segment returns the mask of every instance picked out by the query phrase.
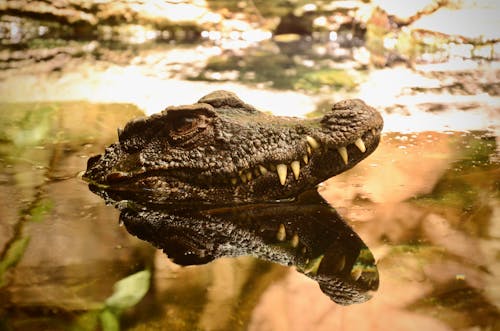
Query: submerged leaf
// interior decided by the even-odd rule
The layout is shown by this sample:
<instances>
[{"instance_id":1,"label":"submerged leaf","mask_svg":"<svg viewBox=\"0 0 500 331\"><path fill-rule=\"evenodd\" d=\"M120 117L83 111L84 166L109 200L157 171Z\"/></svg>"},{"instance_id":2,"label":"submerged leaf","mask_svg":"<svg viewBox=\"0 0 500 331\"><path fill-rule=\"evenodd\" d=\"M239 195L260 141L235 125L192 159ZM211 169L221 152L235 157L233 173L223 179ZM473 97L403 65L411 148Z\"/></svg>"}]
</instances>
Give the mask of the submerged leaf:
<instances>
[{"instance_id":1,"label":"submerged leaf","mask_svg":"<svg viewBox=\"0 0 500 331\"><path fill-rule=\"evenodd\" d=\"M30 212L31 216L31 221L35 222L39 222L43 221L45 217L54 207L54 203L52 200L48 199L44 199L42 200L37 202L35 206L32 208Z\"/></svg>"},{"instance_id":2,"label":"submerged leaf","mask_svg":"<svg viewBox=\"0 0 500 331\"><path fill-rule=\"evenodd\" d=\"M100 315L100 311L98 310L91 310L81 315L76 318L73 324L69 329L71 331L93 331L97 329L97 327Z\"/></svg>"},{"instance_id":3,"label":"submerged leaf","mask_svg":"<svg viewBox=\"0 0 500 331\"><path fill-rule=\"evenodd\" d=\"M131 307L138 303L148 291L150 284L150 270L143 270L127 277L115 283L113 293L105 302L107 307L118 312Z\"/></svg>"},{"instance_id":4,"label":"submerged leaf","mask_svg":"<svg viewBox=\"0 0 500 331\"><path fill-rule=\"evenodd\" d=\"M119 317L113 312L109 309L104 309L99 316L100 318L102 329L104 331L119 331L120 329Z\"/></svg>"},{"instance_id":5,"label":"submerged leaf","mask_svg":"<svg viewBox=\"0 0 500 331\"><path fill-rule=\"evenodd\" d=\"M10 268L15 266L19 262L22 257L29 242L30 237L23 237L25 238L20 238L13 242L8 248L3 260L0 261L0 288L5 285L4 273Z\"/></svg>"}]
</instances>

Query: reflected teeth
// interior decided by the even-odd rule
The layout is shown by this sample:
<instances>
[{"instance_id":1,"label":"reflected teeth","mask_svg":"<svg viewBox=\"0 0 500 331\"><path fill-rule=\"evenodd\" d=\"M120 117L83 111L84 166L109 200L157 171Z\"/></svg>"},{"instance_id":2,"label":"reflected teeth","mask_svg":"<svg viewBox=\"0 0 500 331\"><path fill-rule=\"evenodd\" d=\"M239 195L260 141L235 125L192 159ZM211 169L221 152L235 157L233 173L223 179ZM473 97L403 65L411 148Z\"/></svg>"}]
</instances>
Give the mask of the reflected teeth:
<instances>
[{"instance_id":1,"label":"reflected teeth","mask_svg":"<svg viewBox=\"0 0 500 331\"><path fill-rule=\"evenodd\" d=\"M280 224L278 230L276 234L276 237L278 241L284 241L286 238L286 230L284 224Z\"/></svg>"},{"instance_id":2,"label":"reflected teeth","mask_svg":"<svg viewBox=\"0 0 500 331\"><path fill-rule=\"evenodd\" d=\"M321 262L324 257L324 255L321 255L309 261L308 262L304 269L304 273L306 274L310 274L314 275L318 273L317 272L321 263Z\"/></svg>"},{"instance_id":3,"label":"reflected teeth","mask_svg":"<svg viewBox=\"0 0 500 331\"><path fill-rule=\"evenodd\" d=\"M292 171L296 180L298 180L300 173L300 162L298 161L293 161L290 166L291 166Z\"/></svg>"},{"instance_id":4,"label":"reflected teeth","mask_svg":"<svg viewBox=\"0 0 500 331\"><path fill-rule=\"evenodd\" d=\"M278 164L276 167L276 168L279 178L281 185L285 185L287 174L287 166L284 164Z\"/></svg>"},{"instance_id":5,"label":"reflected teeth","mask_svg":"<svg viewBox=\"0 0 500 331\"><path fill-rule=\"evenodd\" d=\"M359 138L354 142L356 143L354 143L357 148L363 153L366 151L366 148L364 143L362 139L360 138Z\"/></svg>"},{"instance_id":6,"label":"reflected teeth","mask_svg":"<svg viewBox=\"0 0 500 331\"><path fill-rule=\"evenodd\" d=\"M344 269L346 261L346 259L344 255L343 255L338 262L338 266L337 264L338 269L336 269L340 272Z\"/></svg>"},{"instance_id":7,"label":"reflected teeth","mask_svg":"<svg viewBox=\"0 0 500 331\"><path fill-rule=\"evenodd\" d=\"M361 277L362 273L362 269L358 267L354 267L351 271L351 276L356 282Z\"/></svg>"},{"instance_id":8,"label":"reflected teeth","mask_svg":"<svg viewBox=\"0 0 500 331\"><path fill-rule=\"evenodd\" d=\"M291 241L291 246L295 248L298 246L299 242L299 237L297 233L295 233L292 238Z\"/></svg>"},{"instance_id":9,"label":"reflected teeth","mask_svg":"<svg viewBox=\"0 0 500 331\"><path fill-rule=\"evenodd\" d=\"M336 150L338 150L338 152L342 158L342 159L347 166L348 160L348 155L346 147L340 147Z\"/></svg>"}]
</instances>

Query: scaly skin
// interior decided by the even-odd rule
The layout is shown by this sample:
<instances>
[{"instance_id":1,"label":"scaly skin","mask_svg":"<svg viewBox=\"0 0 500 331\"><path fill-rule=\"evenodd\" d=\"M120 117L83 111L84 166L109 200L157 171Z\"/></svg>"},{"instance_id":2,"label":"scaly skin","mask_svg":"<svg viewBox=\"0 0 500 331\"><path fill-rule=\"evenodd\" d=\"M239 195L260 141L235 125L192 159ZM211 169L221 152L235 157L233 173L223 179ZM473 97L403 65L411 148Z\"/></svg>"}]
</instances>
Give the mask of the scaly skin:
<instances>
[{"instance_id":1,"label":"scaly skin","mask_svg":"<svg viewBox=\"0 0 500 331\"><path fill-rule=\"evenodd\" d=\"M361 240L341 218L318 194L314 188L319 183L352 167L372 152L379 143L382 119L378 112L359 100L347 100L334 104L331 111L318 121L267 115L244 103L233 94L225 91L218 91L204 97L196 104L178 107L170 107L161 113L130 122L119 133L119 142L107 147L104 155L90 158L84 177L93 191L121 210L120 219L131 233L163 250L175 262L182 265L202 264L224 256L250 255L284 265L295 265L298 271L317 281L322 291L336 302L344 305L366 301L378 286L378 274L372 254Z\"/></svg>"},{"instance_id":2,"label":"scaly skin","mask_svg":"<svg viewBox=\"0 0 500 331\"><path fill-rule=\"evenodd\" d=\"M161 249L178 265L194 265L207 263L217 258L249 255L286 266L295 266L297 270L318 283L322 291L334 301L343 305L365 302L378 287L379 279L377 268L372 254L356 233L343 221L339 214L320 197L317 190L302 193L294 202L246 204L229 207L220 207L195 203L162 205L138 204L133 200L115 205L121 210L120 219L129 232ZM112 198L106 197L107 202L115 202Z\"/></svg>"},{"instance_id":3,"label":"scaly skin","mask_svg":"<svg viewBox=\"0 0 500 331\"><path fill-rule=\"evenodd\" d=\"M119 133L119 142L107 147L104 155L90 158L84 177L92 185L128 195L139 193L144 201L161 204L171 202L194 201L209 203L239 203L262 202L293 198L301 192L313 188L319 183L352 167L371 153L378 145L383 122L379 113L360 100L347 100L334 104L331 111L319 120L307 120L295 118L272 116L261 112L246 104L231 92L217 91L202 98L196 104L169 108L158 114L129 122Z\"/></svg>"}]
</instances>

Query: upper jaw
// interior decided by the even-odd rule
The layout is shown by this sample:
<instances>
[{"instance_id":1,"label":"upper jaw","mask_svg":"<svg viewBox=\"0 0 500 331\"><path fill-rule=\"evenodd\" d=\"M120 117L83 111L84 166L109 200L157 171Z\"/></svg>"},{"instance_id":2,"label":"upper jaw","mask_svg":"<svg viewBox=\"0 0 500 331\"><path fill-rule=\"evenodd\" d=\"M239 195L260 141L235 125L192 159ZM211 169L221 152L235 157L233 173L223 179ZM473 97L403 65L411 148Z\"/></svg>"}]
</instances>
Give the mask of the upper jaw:
<instances>
[{"instance_id":1,"label":"upper jaw","mask_svg":"<svg viewBox=\"0 0 500 331\"><path fill-rule=\"evenodd\" d=\"M220 183L225 183L235 186L244 186L253 185L263 178L274 177L276 185L284 188L291 187L300 182L307 181L312 186L352 167L371 153L378 145L380 134L380 128L374 128L363 132L351 142L340 144L331 141L326 134L305 134L302 140L296 143L291 152L279 159L264 159L253 163L249 166L238 169L234 172L227 174L221 174Z\"/></svg>"},{"instance_id":2,"label":"upper jaw","mask_svg":"<svg viewBox=\"0 0 500 331\"><path fill-rule=\"evenodd\" d=\"M304 126L303 122L290 120L289 124L296 127L295 142L290 144L286 151L275 152L271 150L258 155L251 155L239 166L235 164L230 172L225 172L209 167L199 172L200 176L187 175L178 177L175 169L170 168L156 169L144 164L131 170L116 171L121 168L115 160L120 159L125 160L131 155L122 149L119 142L109 155L108 151L99 159L89 160L89 165L84 178L103 187L109 186L126 188L134 182L141 183L145 177L163 177L164 181L172 180L184 185L200 189L207 186L215 186L226 191L224 198L235 196L242 197L248 201L258 200L262 197L268 199L291 197L303 190L311 188L323 181L352 167L375 150L379 142L382 125L382 117L373 109L365 112L363 121L356 120L360 125L351 127L347 138L342 137L342 132L334 120L321 120L319 123L313 120ZM139 157L135 160L142 162L143 158ZM328 118L332 119L331 113Z\"/></svg>"}]
</instances>

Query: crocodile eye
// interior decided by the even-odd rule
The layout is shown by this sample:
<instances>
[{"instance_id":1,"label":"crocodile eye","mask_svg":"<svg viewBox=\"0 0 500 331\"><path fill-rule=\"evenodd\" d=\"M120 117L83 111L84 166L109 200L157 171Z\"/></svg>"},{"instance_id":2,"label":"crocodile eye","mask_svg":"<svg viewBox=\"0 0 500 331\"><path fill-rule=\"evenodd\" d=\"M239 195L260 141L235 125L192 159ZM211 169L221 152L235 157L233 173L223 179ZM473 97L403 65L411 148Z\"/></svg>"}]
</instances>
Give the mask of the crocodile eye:
<instances>
[{"instance_id":1,"label":"crocodile eye","mask_svg":"<svg viewBox=\"0 0 500 331\"><path fill-rule=\"evenodd\" d=\"M209 128L212 121L212 117L202 111L187 111L177 110L170 113L168 117L168 135L172 144L177 145L188 145L205 136Z\"/></svg>"},{"instance_id":2,"label":"crocodile eye","mask_svg":"<svg viewBox=\"0 0 500 331\"><path fill-rule=\"evenodd\" d=\"M172 123L172 129L177 133L181 134L184 132L188 132L195 128L196 126L197 118L195 117L186 117L182 116L174 119Z\"/></svg>"}]
</instances>

